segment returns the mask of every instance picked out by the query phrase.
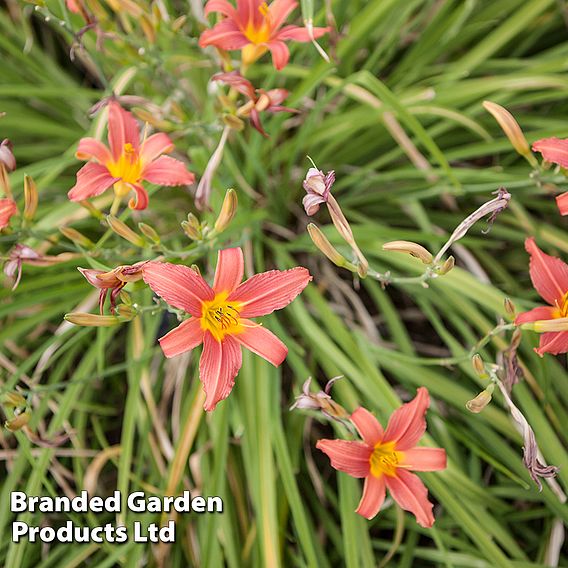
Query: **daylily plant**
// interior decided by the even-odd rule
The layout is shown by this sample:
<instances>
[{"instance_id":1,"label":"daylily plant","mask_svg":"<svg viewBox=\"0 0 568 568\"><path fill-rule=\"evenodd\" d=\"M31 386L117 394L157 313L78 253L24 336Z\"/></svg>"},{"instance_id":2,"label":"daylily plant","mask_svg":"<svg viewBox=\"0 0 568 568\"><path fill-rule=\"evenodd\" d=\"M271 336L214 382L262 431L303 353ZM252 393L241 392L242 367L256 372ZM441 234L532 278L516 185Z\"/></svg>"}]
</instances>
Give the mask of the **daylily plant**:
<instances>
[{"instance_id":1,"label":"daylily plant","mask_svg":"<svg viewBox=\"0 0 568 568\"><path fill-rule=\"evenodd\" d=\"M271 52L274 67L279 71L287 65L289 58L289 51L285 41L292 40L303 42L308 42L318 38L328 32L330 28L314 27L312 36L307 28L291 25L282 26L290 13L297 7L298 3L294 0L275 0L269 5L261 0L237 0L236 8L226 0L209 0L205 7L205 15L217 12L226 17L212 28L203 32L198 43L202 47L213 45L224 50L242 50L242 62L245 67L253 63L268 51Z\"/></svg>"},{"instance_id":2,"label":"daylily plant","mask_svg":"<svg viewBox=\"0 0 568 568\"><path fill-rule=\"evenodd\" d=\"M541 331L539 347L534 350L542 357L545 353L558 354L568 352L568 290L568 265L558 258L545 254L536 244L532 237L525 240L525 247L530 256L530 275L534 288L549 305L538 307L517 316L515 324L520 325L533 322L535 331ZM557 326L567 331L553 330Z\"/></svg>"},{"instance_id":3,"label":"daylily plant","mask_svg":"<svg viewBox=\"0 0 568 568\"><path fill-rule=\"evenodd\" d=\"M188 313L192 316L158 340L166 357L174 357L203 344L203 349L200 361L200 376L206 395L205 410L212 411L218 402L226 398L230 393L242 364L241 345L278 367L286 358L288 350L281 340L260 324L253 322L250 318L266 315L285 307L304 289L312 278L307 269L300 267L284 271L274 270L255 275L243 283L244 265L243 253L239 247L219 251L217 267L212 288L198 273L188 267L169 263L151 262L143 266L143 277L145 282L170 305Z\"/></svg>"},{"instance_id":4,"label":"daylily plant","mask_svg":"<svg viewBox=\"0 0 568 568\"><path fill-rule=\"evenodd\" d=\"M541 153L544 159L548 162L556 164L564 168L568 168L568 139L561 139L553 137L536 141L532 146L533 150ZM568 215L568 192L564 192L556 197L556 201L560 212L563 216Z\"/></svg>"},{"instance_id":5,"label":"daylily plant","mask_svg":"<svg viewBox=\"0 0 568 568\"><path fill-rule=\"evenodd\" d=\"M142 184L142 180L159 185L168 186L186 185L194 182L195 177L181 161L162 155L172 151L175 147L169 137L163 133L156 133L140 141L140 133L138 125L132 114L124 109L114 100L109 101L108 138L110 149L96 139L88 137L80 140L76 154L79 160L96 160L88 162L78 173L76 185L67 193L71 201L81 201L101 194L113 186L116 197L121 198L134 191L136 198L129 201L130 209L146 209L148 202L148 195Z\"/></svg>"},{"instance_id":6,"label":"daylily plant","mask_svg":"<svg viewBox=\"0 0 568 568\"><path fill-rule=\"evenodd\" d=\"M423 483L412 471L433 471L446 469L446 453L444 449L438 448L416 447L426 428L425 414L430 402L428 390L423 387L419 387L415 398L409 403L403 405L393 413L384 432L378 420L366 409L359 407L351 416L351 420L364 441L330 440L319 440L315 446L328 455L334 468L357 478L365 478L363 495L356 512L369 520L377 515L385 499L387 487L393 498L403 509L413 513L421 526L429 528L434 524L433 505L428 499L427 489Z\"/></svg>"}]
</instances>

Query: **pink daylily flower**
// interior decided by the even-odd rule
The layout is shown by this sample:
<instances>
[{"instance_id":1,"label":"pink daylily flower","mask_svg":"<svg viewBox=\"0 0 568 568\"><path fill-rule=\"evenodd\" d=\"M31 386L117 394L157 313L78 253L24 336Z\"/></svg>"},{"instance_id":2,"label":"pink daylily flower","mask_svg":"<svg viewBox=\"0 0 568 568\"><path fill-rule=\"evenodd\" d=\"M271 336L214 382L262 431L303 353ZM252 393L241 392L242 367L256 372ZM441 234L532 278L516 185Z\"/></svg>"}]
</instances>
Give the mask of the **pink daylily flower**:
<instances>
[{"instance_id":1,"label":"pink daylily flower","mask_svg":"<svg viewBox=\"0 0 568 568\"><path fill-rule=\"evenodd\" d=\"M515 321L515 325L545 320L551 320L568 317L568 265L558 258L545 254L536 244L532 237L525 240L525 248L531 257L529 270L532 283L539 295L550 305L538 307L518 315ZM539 347L534 350L541 358L546 352L555 355L568 352L568 331L550 331L541 334Z\"/></svg>"},{"instance_id":2,"label":"pink daylily flower","mask_svg":"<svg viewBox=\"0 0 568 568\"><path fill-rule=\"evenodd\" d=\"M307 194L303 197L303 205L307 215L312 216L318 212L321 204L329 201L332 187L335 181L335 172L332 170L326 174L314 167L309 169L303 182L303 186Z\"/></svg>"},{"instance_id":3,"label":"pink daylily flower","mask_svg":"<svg viewBox=\"0 0 568 568\"><path fill-rule=\"evenodd\" d=\"M16 214L17 210L17 205L13 199L7 198L2 198L0 201L0 230L5 228L9 225L11 217Z\"/></svg>"},{"instance_id":4,"label":"pink daylily flower","mask_svg":"<svg viewBox=\"0 0 568 568\"><path fill-rule=\"evenodd\" d=\"M369 520L377 515L385 499L387 487L393 499L404 509L414 514L418 523L422 526L428 528L434 524L433 505L428 499L427 489L423 483L412 471L433 471L446 469L446 453L444 449L438 448L416 447L426 428L425 415L430 403L428 389L419 387L415 398L409 403L403 405L393 413L384 432L378 420L366 409L360 407L350 416L352 421L364 441L328 440L319 440L315 446L328 455L334 468L357 478L365 478L363 495L356 512Z\"/></svg>"},{"instance_id":5,"label":"pink daylily flower","mask_svg":"<svg viewBox=\"0 0 568 568\"><path fill-rule=\"evenodd\" d=\"M289 59L289 51L285 41L292 40L303 42L308 42L321 36L330 31L329 27L324 28L314 27L312 36L307 28L292 25L282 27L289 14L297 7L298 3L294 0L275 0L269 5L261 0L237 0L236 8L226 0L209 0L205 7L205 15L217 12L226 17L211 29L203 31L198 44L202 47L213 45L224 50L242 50L242 61L245 66L252 64L267 51L271 52L274 66L278 71L285 67Z\"/></svg>"},{"instance_id":6,"label":"pink daylily flower","mask_svg":"<svg viewBox=\"0 0 568 568\"><path fill-rule=\"evenodd\" d=\"M81 201L101 194L112 186L117 196L123 197L134 190L136 199L130 199L129 206L134 209L146 209L148 202L148 195L142 184L143 180L156 184L166 186L186 185L194 182L195 177L181 161L162 155L172 151L175 147L169 137L163 133L157 133L140 141L140 133L138 125L132 114L124 109L112 99L109 103L108 138L110 149L94 138L84 138L80 140L76 155L79 160L91 160L78 172L76 185L67 193L71 201Z\"/></svg>"},{"instance_id":7,"label":"pink daylily flower","mask_svg":"<svg viewBox=\"0 0 568 568\"><path fill-rule=\"evenodd\" d=\"M537 140L532 146L533 151L540 152L545 160L558 165L564 168L568 168L568 139L561 139L554 137ZM568 215L568 192L564 192L556 197L556 203L562 216Z\"/></svg>"},{"instance_id":8,"label":"pink daylily flower","mask_svg":"<svg viewBox=\"0 0 568 568\"><path fill-rule=\"evenodd\" d=\"M261 325L249 319L269 314L288 305L307 285L312 278L307 269L300 267L284 271L274 270L255 275L243 283L244 265L243 253L239 247L219 251L217 267L212 288L200 275L189 267L167 263L151 262L143 266L143 278L153 291L174 307L185 311L192 316L158 340L166 357L174 357L203 344L203 349L200 361L200 376L206 396L204 408L208 411L213 410L218 402L229 396L242 363L241 345L264 358L275 366L279 366L286 358L288 350L281 340Z\"/></svg>"}]
</instances>

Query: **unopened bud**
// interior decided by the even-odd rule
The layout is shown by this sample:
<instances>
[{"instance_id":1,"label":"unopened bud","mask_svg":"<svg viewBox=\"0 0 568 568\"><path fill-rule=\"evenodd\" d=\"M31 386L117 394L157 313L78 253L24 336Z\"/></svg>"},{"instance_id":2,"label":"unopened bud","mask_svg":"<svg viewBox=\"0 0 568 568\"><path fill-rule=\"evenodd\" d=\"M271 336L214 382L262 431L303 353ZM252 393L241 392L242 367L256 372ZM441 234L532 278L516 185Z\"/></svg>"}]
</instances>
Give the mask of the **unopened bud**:
<instances>
[{"instance_id":1,"label":"unopened bud","mask_svg":"<svg viewBox=\"0 0 568 568\"><path fill-rule=\"evenodd\" d=\"M181 225L185 233L190 239L198 241L202 239L203 237L201 224L195 215L194 216L191 212L188 216L188 220L181 223Z\"/></svg>"},{"instance_id":2,"label":"unopened bud","mask_svg":"<svg viewBox=\"0 0 568 568\"><path fill-rule=\"evenodd\" d=\"M117 218L111 215L107 215L106 219L111 230L126 240L139 247L144 247L146 243L143 237L139 235L127 226L124 222Z\"/></svg>"},{"instance_id":3,"label":"unopened bud","mask_svg":"<svg viewBox=\"0 0 568 568\"><path fill-rule=\"evenodd\" d=\"M31 417L31 413L26 409L25 411L17 415L12 419L5 422L5 426L9 431L14 432L18 431L29 423Z\"/></svg>"},{"instance_id":4,"label":"unopened bud","mask_svg":"<svg viewBox=\"0 0 568 568\"><path fill-rule=\"evenodd\" d=\"M154 228L147 224L142 222L137 225L143 234L144 235L156 244L160 244L160 237Z\"/></svg>"},{"instance_id":5,"label":"unopened bud","mask_svg":"<svg viewBox=\"0 0 568 568\"><path fill-rule=\"evenodd\" d=\"M87 237L75 229L68 227L60 227L59 230L64 236L79 246L85 248L90 249L95 246L93 242Z\"/></svg>"},{"instance_id":6,"label":"unopened bud","mask_svg":"<svg viewBox=\"0 0 568 568\"><path fill-rule=\"evenodd\" d=\"M225 125L232 129L240 132L244 129L245 125L244 121L232 114L224 114L222 118Z\"/></svg>"},{"instance_id":7,"label":"unopened bud","mask_svg":"<svg viewBox=\"0 0 568 568\"><path fill-rule=\"evenodd\" d=\"M133 319L139 312L131 305L122 304L116 307L116 311L121 318L125 321L129 321Z\"/></svg>"},{"instance_id":8,"label":"unopened bud","mask_svg":"<svg viewBox=\"0 0 568 568\"><path fill-rule=\"evenodd\" d=\"M193 264L189 267L199 276L201 276L201 271L198 265L194 264Z\"/></svg>"},{"instance_id":9,"label":"unopened bud","mask_svg":"<svg viewBox=\"0 0 568 568\"><path fill-rule=\"evenodd\" d=\"M72 313L65 314L64 319L72 324L80 326L97 327L108 327L120 324L122 320L115 316L96 315L94 314L78 312L74 312Z\"/></svg>"},{"instance_id":10,"label":"unopened bud","mask_svg":"<svg viewBox=\"0 0 568 568\"><path fill-rule=\"evenodd\" d=\"M514 304L510 298L505 298L504 303L504 308L506 313L514 317L516 313L516 309Z\"/></svg>"},{"instance_id":11,"label":"unopened bud","mask_svg":"<svg viewBox=\"0 0 568 568\"><path fill-rule=\"evenodd\" d=\"M479 354L475 354L472 358L472 365L475 371L480 378L487 378L488 376L486 371L484 362L482 358Z\"/></svg>"},{"instance_id":12,"label":"unopened bud","mask_svg":"<svg viewBox=\"0 0 568 568\"><path fill-rule=\"evenodd\" d=\"M234 189L228 189L226 193L220 213L215 223L214 228L216 232L221 233L227 228L233 219L237 211L238 201L237 195Z\"/></svg>"},{"instance_id":13,"label":"unopened bud","mask_svg":"<svg viewBox=\"0 0 568 568\"><path fill-rule=\"evenodd\" d=\"M475 413L480 413L490 402L492 398L492 394L494 389L494 385L492 382L487 388L479 393L474 399L467 401L466 407L470 412Z\"/></svg>"},{"instance_id":14,"label":"unopened bud","mask_svg":"<svg viewBox=\"0 0 568 568\"><path fill-rule=\"evenodd\" d=\"M0 163L3 164L8 172L14 171L16 168L16 160L12 150L13 146L9 139L4 139L0 144Z\"/></svg>"},{"instance_id":15,"label":"unopened bud","mask_svg":"<svg viewBox=\"0 0 568 568\"><path fill-rule=\"evenodd\" d=\"M24 214L23 212L24 219L29 220L33 219L38 205L38 192L36 184L31 176L25 175L24 178Z\"/></svg>"},{"instance_id":16,"label":"unopened bud","mask_svg":"<svg viewBox=\"0 0 568 568\"><path fill-rule=\"evenodd\" d=\"M450 256L443 264L438 271L439 275L444 275L451 271L454 268L455 264L455 260L453 256Z\"/></svg>"},{"instance_id":17,"label":"unopened bud","mask_svg":"<svg viewBox=\"0 0 568 568\"><path fill-rule=\"evenodd\" d=\"M98 209L89 201L88 200L84 200L79 202L80 205L89 211L90 214L97 219L102 220L104 219L104 214Z\"/></svg>"},{"instance_id":18,"label":"unopened bud","mask_svg":"<svg viewBox=\"0 0 568 568\"><path fill-rule=\"evenodd\" d=\"M337 266L346 268L354 272L358 269L338 252L333 246L321 230L314 224L310 223L307 227L308 232L314 244L327 258Z\"/></svg>"},{"instance_id":19,"label":"unopened bud","mask_svg":"<svg viewBox=\"0 0 568 568\"><path fill-rule=\"evenodd\" d=\"M513 147L517 152L531 163L531 165L536 166L537 162L531 151L528 143L519 125L510 112L500 105L489 101L484 101L483 106L496 120L506 135Z\"/></svg>"},{"instance_id":20,"label":"unopened bud","mask_svg":"<svg viewBox=\"0 0 568 568\"><path fill-rule=\"evenodd\" d=\"M183 15L174 20L171 27L172 27L172 31L176 32L181 29L187 20L187 16Z\"/></svg>"},{"instance_id":21,"label":"unopened bud","mask_svg":"<svg viewBox=\"0 0 568 568\"><path fill-rule=\"evenodd\" d=\"M12 408L25 407L27 403L26 399L19 393L11 391L11 392L4 393L0 399L0 404L7 408Z\"/></svg>"},{"instance_id":22,"label":"unopened bud","mask_svg":"<svg viewBox=\"0 0 568 568\"><path fill-rule=\"evenodd\" d=\"M150 44L154 44L156 39L156 31L154 26L150 19L146 14L142 14L142 16L138 20L147 39Z\"/></svg>"},{"instance_id":23,"label":"unopened bud","mask_svg":"<svg viewBox=\"0 0 568 568\"><path fill-rule=\"evenodd\" d=\"M420 260L425 264L432 264L433 256L426 248L416 243L408 241L391 241L382 245L383 250L407 253Z\"/></svg>"},{"instance_id":24,"label":"unopened bud","mask_svg":"<svg viewBox=\"0 0 568 568\"><path fill-rule=\"evenodd\" d=\"M0 161L0 195L4 194L8 198L12 198L12 194L10 180L9 181L8 171L5 165Z\"/></svg>"}]
</instances>

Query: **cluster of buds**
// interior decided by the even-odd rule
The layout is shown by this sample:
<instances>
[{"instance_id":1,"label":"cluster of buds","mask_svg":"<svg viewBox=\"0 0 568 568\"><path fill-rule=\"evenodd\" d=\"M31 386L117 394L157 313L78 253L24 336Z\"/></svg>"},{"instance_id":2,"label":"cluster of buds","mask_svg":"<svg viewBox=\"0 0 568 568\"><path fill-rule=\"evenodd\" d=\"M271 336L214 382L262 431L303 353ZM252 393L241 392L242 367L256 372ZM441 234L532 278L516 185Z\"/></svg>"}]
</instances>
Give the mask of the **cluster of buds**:
<instances>
[{"instance_id":1,"label":"cluster of buds","mask_svg":"<svg viewBox=\"0 0 568 568\"><path fill-rule=\"evenodd\" d=\"M205 221L201 222L193 213L189 213L186 221L182 221L181 225L185 233L191 240L199 242L204 240L211 239L225 231L229 226L236 214L238 203L237 192L233 189L228 189L225 196L220 212L212 228Z\"/></svg>"},{"instance_id":2,"label":"cluster of buds","mask_svg":"<svg viewBox=\"0 0 568 568\"><path fill-rule=\"evenodd\" d=\"M231 97L222 95L219 97L223 105L229 112L223 116L225 122L231 129L240 130L244 128L243 118L250 119L251 124L262 136L269 137L262 125L260 117L261 112L274 113L284 112L297 113L295 109L282 106L282 102L288 97L289 91L280 88L267 90L255 88L251 82L246 79L236 71L215 74L211 80L221 82L228 85L235 91L242 94L249 100L238 108Z\"/></svg>"},{"instance_id":3,"label":"cluster of buds","mask_svg":"<svg viewBox=\"0 0 568 568\"><path fill-rule=\"evenodd\" d=\"M331 171L326 174L315 167L309 169L303 183L303 187L306 192L303 203L307 215L311 216L318 212L321 204L325 203L333 223L340 236L350 247L354 257L353 262L346 259L329 241L322 231L314 223L308 224L308 231L316 247L330 260L336 265L357 273L361 278L365 278L368 272L369 264L356 242L351 228L337 201L330 191L335 181L335 172Z\"/></svg>"}]
</instances>

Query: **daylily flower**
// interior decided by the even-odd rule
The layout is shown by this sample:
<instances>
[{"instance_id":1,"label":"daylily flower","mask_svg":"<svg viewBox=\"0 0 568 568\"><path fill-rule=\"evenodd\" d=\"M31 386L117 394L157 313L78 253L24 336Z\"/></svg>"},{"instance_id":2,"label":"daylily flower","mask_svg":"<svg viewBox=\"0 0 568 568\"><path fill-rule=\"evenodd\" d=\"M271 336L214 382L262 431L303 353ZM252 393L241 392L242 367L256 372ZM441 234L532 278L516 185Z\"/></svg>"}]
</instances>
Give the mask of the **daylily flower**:
<instances>
[{"instance_id":1,"label":"daylily flower","mask_svg":"<svg viewBox=\"0 0 568 568\"><path fill-rule=\"evenodd\" d=\"M307 269L300 267L284 271L274 270L255 275L242 284L244 269L243 253L239 247L219 251L218 261L213 286L209 286L205 280L189 267L167 263L151 262L143 266L143 278L153 291L174 307L185 311L193 316L158 340L166 357L172 357L188 351L203 343L203 349L200 361L200 376L206 395L205 410L213 410L218 402L226 398L231 392L235 378L242 364L241 345L278 367L283 362L288 351L285 345L267 329L248 319L269 314L288 305L306 286L312 278Z\"/></svg>"},{"instance_id":2,"label":"daylily flower","mask_svg":"<svg viewBox=\"0 0 568 568\"><path fill-rule=\"evenodd\" d=\"M237 71L224 73L218 73L212 77L211 81L219 81L229 85L239 92L246 96L249 100L246 104L238 108L236 113L238 117L250 117L251 123L256 130L264 136L268 137L262 126L259 113L264 111L272 113L283 112L297 113L295 109L280 105L288 96L289 92L285 89L278 88L269 90L257 89Z\"/></svg>"},{"instance_id":3,"label":"daylily flower","mask_svg":"<svg viewBox=\"0 0 568 568\"><path fill-rule=\"evenodd\" d=\"M116 299L121 291L127 283L142 280L142 268L146 262L142 262L131 266L125 265L106 272L101 270L78 268L81 273L92 286L100 289L99 302L100 312L102 316L105 301L108 293L110 292L111 313L115 314Z\"/></svg>"},{"instance_id":4,"label":"daylily flower","mask_svg":"<svg viewBox=\"0 0 568 568\"><path fill-rule=\"evenodd\" d=\"M17 211L17 205L12 199L8 198L0 199L0 230L8 226L11 218Z\"/></svg>"},{"instance_id":5,"label":"daylily flower","mask_svg":"<svg viewBox=\"0 0 568 568\"><path fill-rule=\"evenodd\" d=\"M525 247L530 256L530 275L534 288L549 305L535 308L527 312L521 313L515 320L515 324L519 325L530 322L538 322L544 320L556 320L568 317L568 265L558 258L545 254L536 244L532 237L525 240ZM539 348L534 350L542 357L545 353L558 354L568 352L568 331L549 331L541 334Z\"/></svg>"},{"instance_id":6,"label":"daylily flower","mask_svg":"<svg viewBox=\"0 0 568 568\"><path fill-rule=\"evenodd\" d=\"M10 172L16 170L16 160L12 150L13 147L11 141L8 139L4 139L0 144L0 164L3 164L5 166L6 170Z\"/></svg>"},{"instance_id":7,"label":"daylily flower","mask_svg":"<svg viewBox=\"0 0 568 568\"><path fill-rule=\"evenodd\" d=\"M318 212L321 204L329 201L331 189L335 181L335 172L332 170L326 174L314 167L309 169L303 182L303 187L307 194L303 199L303 205L308 216L312 216Z\"/></svg>"},{"instance_id":8,"label":"daylily flower","mask_svg":"<svg viewBox=\"0 0 568 568\"><path fill-rule=\"evenodd\" d=\"M125 110L113 99L109 103L108 136L110 150L99 141L93 138L84 138L80 140L76 155L81 160L95 160L88 163L77 173L77 183L67 194L72 201L81 201L101 194L113 185L116 196L122 197L134 191L137 199L130 199L129 206L134 209L146 209L148 202L148 196L142 184L143 180L159 185L170 186L192 184L195 178L182 162L162 154L171 152L175 147L169 137L163 133L156 133L140 141L140 134L137 122L131 113Z\"/></svg>"},{"instance_id":9,"label":"daylily flower","mask_svg":"<svg viewBox=\"0 0 568 568\"><path fill-rule=\"evenodd\" d=\"M558 165L564 168L568 168L568 139L561 139L554 137L537 140L532 146L533 151L540 152L545 160ZM568 215L568 192L564 192L556 197L556 203L562 216Z\"/></svg>"},{"instance_id":10,"label":"daylily flower","mask_svg":"<svg viewBox=\"0 0 568 568\"><path fill-rule=\"evenodd\" d=\"M205 7L205 15L217 12L226 17L211 29L203 32L198 43L202 47L213 45L224 50L242 50L242 61L245 66L252 64L267 51L271 52L274 66L278 71L287 65L289 58L289 51L285 41L292 40L303 42L308 42L318 38L330 31L330 28L314 27L312 36L308 29L293 25L287 25L282 27L289 14L295 9L298 4L295 0L275 0L269 5L261 0L237 0L236 8L226 0L209 0Z\"/></svg>"},{"instance_id":11,"label":"daylily flower","mask_svg":"<svg viewBox=\"0 0 568 568\"><path fill-rule=\"evenodd\" d=\"M415 398L409 403L403 405L393 413L385 430L370 412L360 406L350 417L364 441L328 440L319 440L315 446L328 455L334 468L357 478L365 478L363 495L356 512L368 519L375 517L384 503L387 487L394 500L404 509L414 514L418 523L424 527L430 527L434 524L433 505L428 500L426 487L420 479L410 471L433 471L446 469L446 453L444 449L438 448L415 447L426 430L425 414L430 402L428 389L419 387Z\"/></svg>"}]
</instances>

